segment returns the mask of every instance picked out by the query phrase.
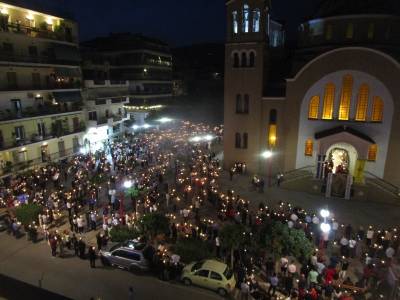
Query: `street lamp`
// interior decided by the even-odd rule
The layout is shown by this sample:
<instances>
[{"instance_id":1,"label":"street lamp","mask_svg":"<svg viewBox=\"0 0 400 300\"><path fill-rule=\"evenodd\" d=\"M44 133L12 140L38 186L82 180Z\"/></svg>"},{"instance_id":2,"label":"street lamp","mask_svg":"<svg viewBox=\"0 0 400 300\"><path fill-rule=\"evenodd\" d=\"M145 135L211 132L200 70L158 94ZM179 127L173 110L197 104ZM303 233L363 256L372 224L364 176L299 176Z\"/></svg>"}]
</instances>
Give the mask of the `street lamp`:
<instances>
[{"instance_id":1,"label":"street lamp","mask_svg":"<svg viewBox=\"0 0 400 300\"><path fill-rule=\"evenodd\" d=\"M321 209L320 214L324 219L328 218L330 215L330 214L329 210L325 209Z\"/></svg>"},{"instance_id":2,"label":"street lamp","mask_svg":"<svg viewBox=\"0 0 400 300\"><path fill-rule=\"evenodd\" d=\"M127 180L123 183L124 187L124 188L129 189L131 188L133 184L131 180Z\"/></svg>"},{"instance_id":3,"label":"street lamp","mask_svg":"<svg viewBox=\"0 0 400 300\"><path fill-rule=\"evenodd\" d=\"M172 119L167 117L163 117L157 120L157 121L163 124L166 123L172 122L174 120Z\"/></svg>"},{"instance_id":4,"label":"street lamp","mask_svg":"<svg viewBox=\"0 0 400 300\"><path fill-rule=\"evenodd\" d=\"M271 159L273 155L273 152L270 150L266 150L268 151L265 151L261 154L263 158L267 159L268 167L268 185L270 188L272 181L272 163Z\"/></svg>"},{"instance_id":5,"label":"street lamp","mask_svg":"<svg viewBox=\"0 0 400 300\"><path fill-rule=\"evenodd\" d=\"M320 226L322 232L327 233L329 233L331 229L331 225L327 223L323 222Z\"/></svg>"}]
</instances>

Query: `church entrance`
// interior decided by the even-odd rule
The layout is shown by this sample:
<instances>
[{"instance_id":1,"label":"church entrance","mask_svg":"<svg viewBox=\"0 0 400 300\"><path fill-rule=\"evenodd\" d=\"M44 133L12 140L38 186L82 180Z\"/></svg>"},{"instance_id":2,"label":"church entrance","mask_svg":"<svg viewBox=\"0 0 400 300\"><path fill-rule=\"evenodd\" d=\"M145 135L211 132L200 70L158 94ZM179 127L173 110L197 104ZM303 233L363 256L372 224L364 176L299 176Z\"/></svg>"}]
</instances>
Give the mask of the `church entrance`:
<instances>
[{"instance_id":1,"label":"church entrance","mask_svg":"<svg viewBox=\"0 0 400 300\"><path fill-rule=\"evenodd\" d=\"M334 174L348 174L349 172L350 160L349 153L346 149L340 148L333 148L328 155L328 157L329 171L333 173Z\"/></svg>"}]
</instances>

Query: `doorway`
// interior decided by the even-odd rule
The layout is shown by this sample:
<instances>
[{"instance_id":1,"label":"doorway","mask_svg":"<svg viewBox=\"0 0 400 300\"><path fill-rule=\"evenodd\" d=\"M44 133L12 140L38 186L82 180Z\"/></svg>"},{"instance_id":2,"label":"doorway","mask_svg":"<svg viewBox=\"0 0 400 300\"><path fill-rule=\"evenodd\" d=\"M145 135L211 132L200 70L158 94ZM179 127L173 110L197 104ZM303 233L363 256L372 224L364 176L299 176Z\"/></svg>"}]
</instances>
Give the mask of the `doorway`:
<instances>
[{"instance_id":1,"label":"doorway","mask_svg":"<svg viewBox=\"0 0 400 300\"><path fill-rule=\"evenodd\" d=\"M350 174L354 176L355 169L358 158L358 153L354 146L346 143L338 143L330 146L326 153L326 157L325 162L329 170L325 170L334 174Z\"/></svg>"}]
</instances>

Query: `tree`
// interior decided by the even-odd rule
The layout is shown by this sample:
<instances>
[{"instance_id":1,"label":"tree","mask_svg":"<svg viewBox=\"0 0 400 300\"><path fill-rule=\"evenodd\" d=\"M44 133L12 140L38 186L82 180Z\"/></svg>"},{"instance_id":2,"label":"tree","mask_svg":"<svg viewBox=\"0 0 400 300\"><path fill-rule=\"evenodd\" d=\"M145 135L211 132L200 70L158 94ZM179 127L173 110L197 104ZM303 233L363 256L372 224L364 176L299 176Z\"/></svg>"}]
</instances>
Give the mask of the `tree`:
<instances>
[{"instance_id":1,"label":"tree","mask_svg":"<svg viewBox=\"0 0 400 300\"><path fill-rule=\"evenodd\" d=\"M186 263L191 263L189 262L197 261L209 258L212 256L212 252L207 242L201 240L193 239L187 239L179 239L173 247L173 251L180 256L182 261Z\"/></svg>"},{"instance_id":2,"label":"tree","mask_svg":"<svg viewBox=\"0 0 400 300\"><path fill-rule=\"evenodd\" d=\"M35 222L38 220L38 216L41 212L42 211L42 207L40 205L33 203L29 204L26 204L18 206L16 210L16 217L18 221L22 223L25 227L29 226L34 220Z\"/></svg>"},{"instance_id":3,"label":"tree","mask_svg":"<svg viewBox=\"0 0 400 300\"><path fill-rule=\"evenodd\" d=\"M130 229L126 226L116 226L118 227L113 227L110 232L110 234L112 242L124 242L127 240L134 239L140 236L139 232L135 229Z\"/></svg>"},{"instance_id":4,"label":"tree","mask_svg":"<svg viewBox=\"0 0 400 300\"><path fill-rule=\"evenodd\" d=\"M222 247L230 251L230 256L231 266L233 269L234 257L234 251L238 249L243 243L245 239L245 233L246 229L243 225L235 224L228 224L223 227L220 232L221 242Z\"/></svg>"},{"instance_id":5,"label":"tree","mask_svg":"<svg viewBox=\"0 0 400 300\"><path fill-rule=\"evenodd\" d=\"M293 256L300 261L302 261L309 258L312 253L313 249L312 243L308 240L303 230L293 228L289 228L287 224L284 224L278 221L272 221L270 222L264 223L258 234L258 242L263 246L267 248L270 252L279 257L285 255Z\"/></svg>"},{"instance_id":6,"label":"tree","mask_svg":"<svg viewBox=\"0 0 400 300\"><path fill-rule=\"evenodd\" d=\"M164 215L160 213L151 213L143 216L140 220L140 224L141 230L144 234L148 235L150 239L153 239L156 235L161 234L167 234L169 231L169 222L168 218Z\"/></svg>"}]
</instances>

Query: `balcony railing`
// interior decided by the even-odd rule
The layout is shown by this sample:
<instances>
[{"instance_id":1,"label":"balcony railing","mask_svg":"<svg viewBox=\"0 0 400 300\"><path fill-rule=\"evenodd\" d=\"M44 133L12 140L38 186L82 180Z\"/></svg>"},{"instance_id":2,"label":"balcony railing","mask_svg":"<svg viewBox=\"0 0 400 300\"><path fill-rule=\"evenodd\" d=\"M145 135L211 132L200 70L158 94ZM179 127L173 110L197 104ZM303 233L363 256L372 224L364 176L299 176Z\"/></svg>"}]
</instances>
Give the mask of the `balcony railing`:
<instances>
[{"instance_id":1,"label":"balcony railing","mask_svg":"<svg viewBox=\"0 0 400 300\"><path fill-rule=\"evenodd\" d=\"M73 107L53 106L49 105L45 105L40 108L28 108L21 110L23 111L18 113L12 111L8 109L0 111L0 121L5 121L19 119L27 118L38 117L49 115L67 113L71 113L75 112L78 113L82 110L79 105L74 105Z\"/></svg>"},{"instance_id":2,"label":"balcony railing","mask_svg":"<svg viewBox=\"0 0 400 300\"><path fill-rule=\"evenodd\" d=\"M13 164L11 163L7 163L6 166L0 169L0 175L4 176L7 174L15 173L23 171L27 169L37 167L44 163L48 163L53 161L57 161L71 156L79 154L80 149L79 144L77 147L66 149L65 150L40 157L31 160L19 162Z\"/></svg>"},{"instance_id":3,"label":"balcony railing","mask_svg":"<svg viewBox=\"0 0 400 300\"><path fill-rule=\"evenodd\" d=\"M76 81L53 82L45 83L41 83L26 85L19 85L18 83L14 84L10 84L0 87L0 91L16 91L37 90L46 90L67 89L77 89L81 88L81 81L77 80Z\"/></svg>"},{"instance_id":4,"label":"balcony railing","mask_svg":"<svg viewBox=\"0 0 400 300\"><path fill-rule=\"evenodd\" d=\"M72 35L66 32L60 27L61 29L53 31L49 30L41 29L20 24L21 23L10 23L6 24L1 24L0 31L7 32L11 32L19 34L24 34L28 36L33 37L48 39L67 42L74 43L77 41L72 37Z\"/></svg>"},{"instance_id":5,"label":"balcony railing","mask_svg":"<svg viewBox=\"0 0 400 300\"><path fill-rule=\"evenodd\" d=\"M47 64L69 65L78 66L79 66L80 61L78 61L58 59L59 58L45 56L23 55L12 53L7 53L3 51L0 51L0 61L14 62L23 63Z\"/></svg>"},{"instance_id":6,"label":"balcony railing","mask_svg":"<svg viewBox=\"0 0 400 300\"><path fill-rule=\"evenodd\" d=\"M25 146L30 144L44 141L68 135L85 131L85 126L78 127L80 128L75 128L75 130L70 130L64 127L60 132L55 132L47 133L43 135L39 135L38 132L30 132L26 133L21 137L14 136L13 138L9 139L0 139L0 150L5 150L17 147Z\"/></svg>"}]
</instances>

